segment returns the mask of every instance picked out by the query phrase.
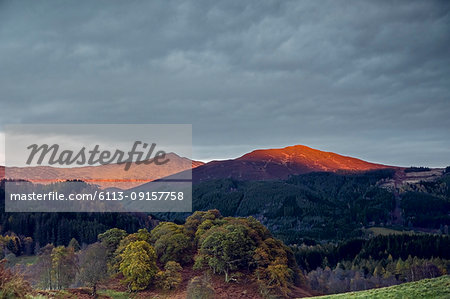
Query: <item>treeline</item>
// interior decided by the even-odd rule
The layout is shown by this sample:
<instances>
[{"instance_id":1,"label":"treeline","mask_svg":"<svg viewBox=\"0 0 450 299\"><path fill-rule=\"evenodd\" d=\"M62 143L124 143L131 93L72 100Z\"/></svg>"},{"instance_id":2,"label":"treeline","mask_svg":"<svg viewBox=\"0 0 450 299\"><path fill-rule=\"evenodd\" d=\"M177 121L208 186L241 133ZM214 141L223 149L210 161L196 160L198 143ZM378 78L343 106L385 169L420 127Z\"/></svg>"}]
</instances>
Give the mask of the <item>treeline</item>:
<instances>
[{"instance_id":1,"label":"treeline","mask_svg":"<svg viewBox=\"0 0 450 299\"><path fill-rule=\"evenodd\" d=\"M428 278L436 277L450 273L450 236L429 235L415 235L403 234L399 235L378 236L367 240L355 239L342 242L336 244L332 243L309 245L291 246L298 264L304 271L311 288L328 294L362 290L393 285Z\"/></svg>"},{"instance_id":2,"label":"treeline","mask_svg":"<svg viewBox=\"0 0 450 299\"><path fill-rule=\"evenodd\" d=\"M292 177L288 180L257 182L245 182L228 179L208 181L193 186L193 210L217 209L225 216L244 217L252 215L270 229L279 238L288 244L298 243L307 238L319 241L337 241L364 236L363 227L378 225L390 225L395 204L394 194L378 186L379 182L393 177L395 171L387 169L354 174L312 173ZM82 244L89 244L96 241L97 234L115 226L130 233L140 228L151 228L158 223L144 214L108 213L4 213L4 182L0 182L0 235L15 233L19 238L31 236L34 246L38 244L37 248L48 243L67 246L71 238L76 238ZM402 198L401 205L406 224L412 227L439 229L446 234L450 220L450 175L447 174L433 182L422 182L403 187L400 193ZM153 217L183 224L190 213L156 213ZM45 188L64 189L64 183L58 183ZM79 182L78 188L93 188L93 186Z\"/></svg>"},{"instance_id":3,"label":"treeline","mask_svg":"<svg viewBox=\"0 0 450 299\"><path fill-rule=\"evenodd\" d=\"M328 266L318 268L312 271L307 274L308 281L311 289L319 291L327 294L340 293L352 291L357 291L390 286L406 282L417 281L422 279L438 277L449 273L450 264L450 260L444 260L439 258L423 259L409 256L406 260L400 259L395 260L390 256L386 259L376 260L370 259L366 259L342 262L337 264L333 269Z\"/></svg>"},{"instance_id":4,"label":"treeline","mask_svg":"<svg viewBox=\"0 0 450 299\"><path fill-rule=\"evenodd\" d=\"M153 288L169 291L176 288L181 284L183 267L191 267L195 270L223 276L224 282L238 281L244 278L257 281L262 294L289 297L293 286L305 285L304 276L298 267L293 253L290 248L272 236L268 229L252 217L244 218L223 217L217 209L204 212L196 212L186 219L185 224L181 225L171 222L163 222L150 231L144 228L130 234L121 229L113 228L98 235L98 241L84 248L80 248L79 241L72 239L68 246L48 244L39 250L36 264L22 269L32 284L39 288L60 290L72 286L90 286L95 294L98 283L109 277L123 277L123 281L131 292ZM205 286L198 277L193 279L188 288L194 299L199 292L204 292ZM208 291L212 291L210 285Z\"/></svg>"},{"instance_id":5,"label":"treeline","mask_svg":"<svg viewBox=\"0 0 450 299\"><path fill-rule=\"evenodd\" d=\"M361 259L370 259L379 260L386 259L390 256L396 259L400 258L404 260L410 256L428 259L435 258L450 259L450 236L446 236L427 234L420 235L402 234L397 235L377 236L366 240L362 239L356 239L344 241L336 244L332 243L309 245L291 246L296 258L297 262L301 268L308 272L314 270L318 267L324 267L328 266L333 268L339 263Z\"/></svg>"},{"instance_id":6,"label":"treeline","mask_svg":"<svg viewBox=\"0 0 450 299\"><path fill-rule=\"evenodd\" d=\"M390 212L394 206L393 194L376 186L377 181L393 176L392 170L380 170L371 172L358 174L313 173L294 177L284 181L258 182L242 182L229 179L206 182L193 186L193 210L218 209L225 216L244 217L252 215L264 224L279 238L288 243L297 243L303 238L310 238L318 240L337 240L362 236L361 226L372 224L385 223L390 222ZM144 214L108 213L4 213L4 180L0 184L0 235L15 233L19 237L31 237L34 245L37 249L48 243L67 246L71 238L76 238L82 244L90 244L95 242L98 234L110 228L116 227L131 233L140 228L151 228L157 223ZM183 224L189 213L157 213L155 217ZM57 183L42 187L51 190L64 190L66 183ZM93 188L93 186L80 182L75 186L81 190Z\"/></svg>"},{"instance_id":7,"label":"treeline","mask_svg":"<svg viewBox=\"0 0 450 299\"><path fill-rule=\"evenodd\" d=\"M450 174L448 173L442 177L434 181L428 182L424 181L417 183L407 185L402 188L401 197L402 198L401 205L406 222L411 226L417 227L437 229L441 229L442 233L447 225L446 232L448 234L448 227L450 224Z\"/></svg>"},{"instance_id":8,"label":"treeline","mask_svg":"<svg viewBox=\"0 0 450 299\"><path fill-rule=\"evenodd\" d=\"M421 167L423 166L419 167L411 166L411 167L404 169L405 174L406 173L419 172L429 171L432 170L428 167Z\"/></svg>"},{"instance_id":9,"label":"treeline","mask_svg":"<svg viewBox=\"0 0 450 299\"><path fill-rule=\"evenodd\" d=\"M4 209L4 202L5 198L4 187L5 180L0 182L0 235L8 235L12 237L18 238L18 250L7 249L17 255L34 253L38 251L41 246L51 243L57 246L62 245L67 246L69 242L72 238L79 240L80 244L90 244L96 242L98 234L103 232L110 228L116 227L124 230L128 232L132 232L144 227L151 228L156 223L152 218L145 214L117 213L6 213ZM63 188L65 183L61 182L52 185L55 190ZM32 248L31 253L29 249L29 240L24 238L31 238ZM85 184L88 189L92 185ZM0 258L2 258L1 251L0 247ZM79 186L84 184L80 182Z\"/></svg>"}]
</instances>

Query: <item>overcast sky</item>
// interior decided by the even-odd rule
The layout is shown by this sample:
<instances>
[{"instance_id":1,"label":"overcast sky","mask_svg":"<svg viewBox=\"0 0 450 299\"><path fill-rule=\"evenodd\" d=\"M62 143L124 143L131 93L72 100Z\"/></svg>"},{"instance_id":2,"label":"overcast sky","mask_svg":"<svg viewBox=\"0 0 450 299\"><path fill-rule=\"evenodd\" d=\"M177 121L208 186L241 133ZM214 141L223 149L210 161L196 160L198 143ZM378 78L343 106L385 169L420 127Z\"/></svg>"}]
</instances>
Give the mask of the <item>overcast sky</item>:
<instances>
[{"instance_id":1,"label":"overcast sky","mask_svg":"<svg viewBox=\"0 0 450 299\"><path fill-rule=\"evenodd\" d=\"M193 125L194 158L204 160L233 158L257 148L269 148L300 144L381 163L406 166L450 166L450 1L144 1L0 1L0 133L6 123L186 123Z\"/></svg>"}]
</instances>

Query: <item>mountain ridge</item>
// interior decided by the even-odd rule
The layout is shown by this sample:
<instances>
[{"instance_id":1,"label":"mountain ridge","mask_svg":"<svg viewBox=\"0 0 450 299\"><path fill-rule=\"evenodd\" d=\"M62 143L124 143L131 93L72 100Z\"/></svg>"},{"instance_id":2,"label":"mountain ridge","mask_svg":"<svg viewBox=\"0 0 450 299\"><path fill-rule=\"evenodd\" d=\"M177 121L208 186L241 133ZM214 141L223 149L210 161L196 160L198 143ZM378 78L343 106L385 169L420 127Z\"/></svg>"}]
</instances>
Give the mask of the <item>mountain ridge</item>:
<instances>
[{"instance_id":1,"label":"mountain ridge","mask_svg":"<svg viewBox=\"0 0 450 299\"><path fill-rule=\"evenodd\" d=\"M339 172L343 171L354 172L359 172L386 168L401 169L400 167L374 163L351 157L315 149L302 145L295 145L282 148L266 149L258 149L243 155L235 159L216 161L212 161L193 169L193 182L213 179L230 178L245 180L264 180L285 179L292 175L304 174L311 172Z\"/></svg>"},{"instance_id":2,"label":"mountain ridge","mask_svg":"<svg viewBox=\"0 0 450 299\"><path fill-rule=\"evenodd\" d=\"M21 179L33 182L46 184L59 181L72 180L77 179L98 185L102 188L110 188L112 187L124 189L132 188L148 182L203 165L203 162L191 160L185 157L181 157L174 153L167 153L166 157L170 160L168 163L162 165L148 164L143 163L139 164L134 162L128 171L125 171L123 164L116 163L104 165L75 167L71 168L62 168L47 166L19 167L8 167L5 174L5 166L0 166L0 178L15 179Z\"/></svg>"},{"instance_id":3,"label":"mountain ridge","mask_svg":"<svg viewBox=\"0 0 450 299\"><path fill-rule=\"evenodd\" d=\"M304 145L295 145L282 148L256 149L237 158L225 160L216 160L205 163L181 157L173 153L169 153L174 164L160 168L160 166L135 165L130 169L133 173L127 172L127 182L119 181L124 175L118 175L121 166L117 164L94 166L77 167L72 170L50 167L8 168L8 178L14 173L14 177L33 181L30 177L41 177L44 181L48 176L51 180L60 177L64 179L84 179L97 184L104 188L109 187L115 187L124 189L133 188L155 180L171 178L178 178L186 171L192 171L192 179L194 183L210 180L228 178L240 180L271 180L286 179L290 176L315 172L362 172L372 170L388 168L393 169L404 169L400 167L368 162L360 159L331 152L318 150ZM100 171L101 180L91 174ZM4 177L4 168L0 168L0 177Z\"/></svg>"}]
</instances>

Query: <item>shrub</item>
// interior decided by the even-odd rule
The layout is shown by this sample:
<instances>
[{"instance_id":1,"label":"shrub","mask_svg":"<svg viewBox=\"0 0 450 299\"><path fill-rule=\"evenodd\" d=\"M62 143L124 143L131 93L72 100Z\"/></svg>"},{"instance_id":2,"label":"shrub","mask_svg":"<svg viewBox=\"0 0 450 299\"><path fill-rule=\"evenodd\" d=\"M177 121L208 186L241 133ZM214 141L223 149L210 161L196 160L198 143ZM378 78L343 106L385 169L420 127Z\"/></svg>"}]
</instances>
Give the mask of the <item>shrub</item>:
<instances>
[{"instance_id":1,"label":"shrub","mask_svg":"<svg viewBox=\"0 0 450 299\"><path fill-rule=\"evenodd\" d=\"M172 261L170 261L166 263L165 267L165 271L159 271L156 277L156 286L160 288L166 290L176 289L181 282L182 280L181 272L182 268L180 264L176 262Z\"/></svg>"},{"instance_id":2,"label":"shrub","mask_svg":"<svg viewBox=\"0 0 450 299\"><path fill-rule=\"evenodd\" d=\"M27 295L31 293L32 290L30 284L20 275L11 271L11 270L5 268L5 259L0 262L0 298L26 298Z\"/></svg>"}]
</instances>

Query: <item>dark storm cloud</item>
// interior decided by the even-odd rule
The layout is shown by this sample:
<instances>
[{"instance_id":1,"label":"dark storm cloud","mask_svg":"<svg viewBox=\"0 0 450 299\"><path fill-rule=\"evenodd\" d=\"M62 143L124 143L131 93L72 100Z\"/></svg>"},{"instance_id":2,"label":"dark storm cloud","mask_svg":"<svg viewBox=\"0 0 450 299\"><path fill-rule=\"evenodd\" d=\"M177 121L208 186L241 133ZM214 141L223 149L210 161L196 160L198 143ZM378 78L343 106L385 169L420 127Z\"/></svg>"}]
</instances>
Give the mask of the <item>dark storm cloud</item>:
<instances>
[{"instance_id":1,"label":"dark storm cloud","mask_svg":"<svg viewBox=\"0 0 450 299\"><path fill-rule=\"evenodd\" d=\"M2 1L0 5L0 52L1 124L18 123L193 123L195 158L205 159L233 157L258 147L274 147L301 144L388 164L445 166L450 163L450 67L450 5L443 1L148 1Z\"/></svg>"}]
</instances>

